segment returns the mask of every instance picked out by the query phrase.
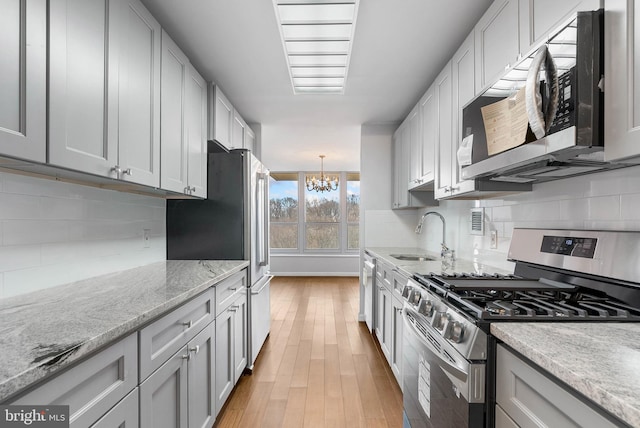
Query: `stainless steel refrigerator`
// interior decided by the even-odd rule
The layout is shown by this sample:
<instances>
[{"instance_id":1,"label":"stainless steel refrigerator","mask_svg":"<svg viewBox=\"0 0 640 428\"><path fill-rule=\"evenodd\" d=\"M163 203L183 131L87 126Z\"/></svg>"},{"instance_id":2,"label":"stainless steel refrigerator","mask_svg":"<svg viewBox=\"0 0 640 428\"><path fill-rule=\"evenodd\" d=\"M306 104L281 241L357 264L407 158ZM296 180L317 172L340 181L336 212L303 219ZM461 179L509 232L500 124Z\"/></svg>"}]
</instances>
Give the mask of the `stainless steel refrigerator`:
<instances>
[{"instance_id":1,"label":"stainless steel refrigerator","mask_svg":"<svg viewBox=\"0 0 640 428\"><path fill-rule=\"evenodd\" d=\"M247 150L239 149L231 152L208 153L208 184L206 200L167 200L167 260L250 260L248 288L248 369L252 369L256 358L270 330L270 281L272 277L269 273L269 170Z\"/></svg>"}]
</instances>

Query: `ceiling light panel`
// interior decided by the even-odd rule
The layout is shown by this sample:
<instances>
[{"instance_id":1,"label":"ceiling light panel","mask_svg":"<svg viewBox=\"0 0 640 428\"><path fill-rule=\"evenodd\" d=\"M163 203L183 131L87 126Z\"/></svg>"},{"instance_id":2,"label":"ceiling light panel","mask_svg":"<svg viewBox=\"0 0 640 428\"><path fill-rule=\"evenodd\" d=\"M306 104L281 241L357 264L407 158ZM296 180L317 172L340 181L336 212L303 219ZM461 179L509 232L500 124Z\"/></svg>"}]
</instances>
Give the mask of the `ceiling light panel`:
<instances>
[{"instance_id":1,"label":"ceiling light panel","mask_svg":"<svg viewBox=\"0 0 640 428\"><path fill-rule=\"evenodd\" d=\"M276 15L279 25L286 59L289 67L291 82L295 93L344 93L344 85L346 80L359 0L273 0Z\"/></svg>"}]
</instances>

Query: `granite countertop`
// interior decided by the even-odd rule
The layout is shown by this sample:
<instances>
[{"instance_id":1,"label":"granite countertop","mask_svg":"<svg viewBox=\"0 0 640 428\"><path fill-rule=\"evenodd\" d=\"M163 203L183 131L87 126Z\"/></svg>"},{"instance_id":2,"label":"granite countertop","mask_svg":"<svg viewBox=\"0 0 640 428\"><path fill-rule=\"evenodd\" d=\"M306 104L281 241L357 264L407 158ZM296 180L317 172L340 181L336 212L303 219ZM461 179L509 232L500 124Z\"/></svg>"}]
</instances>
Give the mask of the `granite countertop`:
<instances>
[{"instance_id":1,"label":"granite countertop","mask_svg":"<svg viewBox=\"0 0 640 428\"><path fill-rule=\"evenodd\" d=\"M538 365L612 414L634 427L640 427L640 323L491 323L491 333L511 347Z\"/></svg>"},{"instance_id":2,"label":"granite countertop","mask_svg":"<svg viewBox=\"0 0 640 428\"><path fill-rule=\"evenodd\" d=\"M44 378L102 347L134 331L152 319L168 311L249 265L249 261L165 261L0 300L0 398L0 402L27 386Z\"/></svg>"},{"instance_id":3,"label":"granite countertop","mask_svg":"<svg viewBox=\"0 0 640 428\"><path fill-rule=\"evenodd\" d=\"M482 260L478 259L474 260L461 259L457 259L453 262L449 259L442 259L439 253L431 252L421 248L411 247L367 247L365 250L375 257L384 259L387 263L391 264L398 268L405 276L422 275L427 275L431 273L444 274L461 273L461 272L482 274L483 273L499 273L504 274L513 273L513 271L509 271L485 264ZM434 261L410 261L397 259L391 256L391 254L425 254L435 259Z\"/></svg>"}]
</instances>

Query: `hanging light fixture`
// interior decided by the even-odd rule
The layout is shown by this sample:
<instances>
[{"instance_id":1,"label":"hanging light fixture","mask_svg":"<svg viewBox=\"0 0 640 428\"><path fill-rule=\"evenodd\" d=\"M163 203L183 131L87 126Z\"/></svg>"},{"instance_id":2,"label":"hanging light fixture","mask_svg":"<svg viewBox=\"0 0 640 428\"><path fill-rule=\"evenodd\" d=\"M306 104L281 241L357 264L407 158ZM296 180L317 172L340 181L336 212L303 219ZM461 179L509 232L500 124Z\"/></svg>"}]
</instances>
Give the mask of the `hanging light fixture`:
<instances>
[{"instance_id":1,"label":"hanging light fixture","mask_svg":"<svg viewBox=\"0 0 640 428\"><path fill-rule=\"evenodd\" d=\"M320 177L316 179L315 175L311 177L307 176L306 179L306 186L309 191L315 190L317 192L327 192L338 189L339 180L337 176L335 176L332 178L324 175L323 166L323 161L326 155L318 155L321 159L321 170Z\"/></svg>"}]
</instances>

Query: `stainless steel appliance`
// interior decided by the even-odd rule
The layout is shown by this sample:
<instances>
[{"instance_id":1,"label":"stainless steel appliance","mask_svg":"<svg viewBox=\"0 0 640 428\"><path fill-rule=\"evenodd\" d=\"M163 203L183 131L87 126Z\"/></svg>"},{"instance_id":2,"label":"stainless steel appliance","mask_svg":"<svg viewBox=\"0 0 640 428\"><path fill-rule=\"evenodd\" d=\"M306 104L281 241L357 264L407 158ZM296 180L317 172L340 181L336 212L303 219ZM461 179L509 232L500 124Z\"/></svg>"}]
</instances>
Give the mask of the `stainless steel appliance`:
<instances>
[{"instance_id":1,"label":"stainless steel appliance","mask_svg":"<svg viewBox=\"0 0 640 428\"><path fill-rule=\"evenodd\" d=\"M216 145L210 144L212 151L208 155L208 184L206 200L167 200L167 259L189 259L250 260L248 300L249 352L248 366L250 370L270 330L270 289L269 258L269 171L259 160L248 151L242 149L229 151L215 150Z\"/></svg>"},{"instance_id":2,"label":"stainless steel appliance","mask_svg":"<svg viewBox=\"0 0 640 428\"><path fill-rule=\"evenodd\" d=\"M526 229L514 229L508 258L516 262L514 275L481 275L473 273L416 276L404 287L403 387L406 421L412 428L427 427L493 427L495 403L495 364L496 340L490 334L491 322L574 321L602 322L613 321L640 321L640 272L636 263L640 258L640 232Z\"/></svg>"},{"instance_id":3,"label":"stainless steel appliance","mask_svg":"<svg viewBox=\"0 0 640 428\"><path fill-rule=\"evenodd\" d=\"M375 280L376 260L369 254L365 251L364 256L363 270L361 279L362 283L362 288L364 292L364 306L363 310L367 327L373 334L374 325L374 321L373 319L375 311L374 292L373 284Z\"/></svg>"},{"instance_id":4,"label":"stainless steel appliance","mask_svg":"<svg viewBox=\"0 0 640 428\"><path fill-rule=\"evenodd\" d=\"M503 76L463 109L463 130L465 136L473 135L472 165L462 166L462 177L466 179L477 178L494 182L533 183L548 181L576 175L629 166L604 162L604 121L602 81L604 59L603 10L587 12L579 12L557 29L543 45L526 56ZM513 97L521 87L526 87L525 98L533 104L527 111L530 126L524 144L493 155L488 154L485 127L481 108L501 100ZM540 106L546 113L546 123L539 123L545 115L533 107L537 98L541 99ZM546 57L545 73L539 73L538 64L541 57ZM548 73L555 64L556 73Z\"/></svg>"}]
</instances>

